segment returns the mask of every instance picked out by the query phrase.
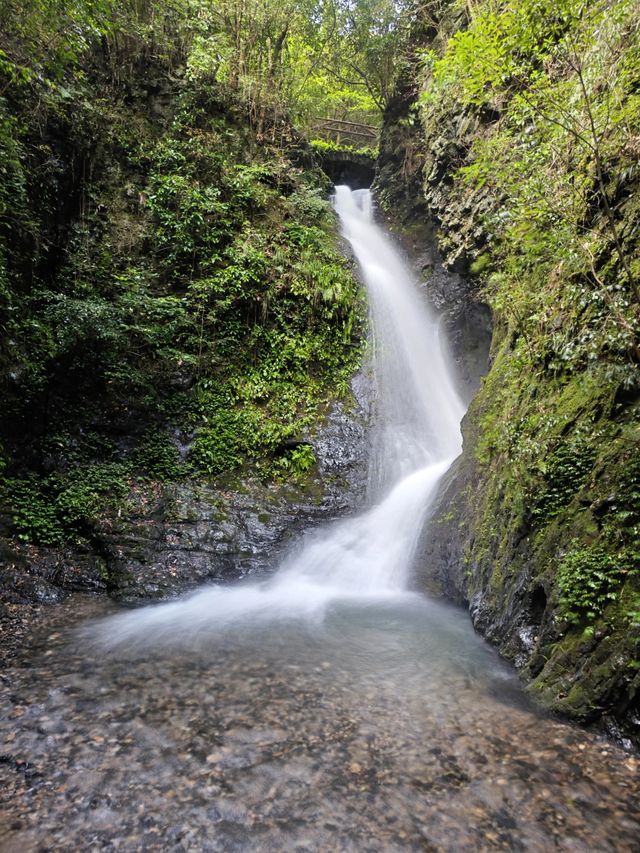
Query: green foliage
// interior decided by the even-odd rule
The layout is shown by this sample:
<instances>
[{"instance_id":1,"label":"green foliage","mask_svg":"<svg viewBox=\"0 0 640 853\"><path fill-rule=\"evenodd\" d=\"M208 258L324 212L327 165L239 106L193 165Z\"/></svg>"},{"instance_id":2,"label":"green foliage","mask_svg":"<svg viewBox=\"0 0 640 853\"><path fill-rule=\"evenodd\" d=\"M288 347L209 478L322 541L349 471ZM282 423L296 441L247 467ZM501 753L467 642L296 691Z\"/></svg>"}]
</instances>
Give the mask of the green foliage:
<instances>
[{"instance_id":1,"label":"green foliage","mask_svg":"<svg viewBox=\"0 0 640 853\"><path fill-rule=\"evenodd\" d=\"M47 496L43 495L41 487L34 479L9 479L2 482L2 493L3 501L10 510L16 534L23 541L40 543L46 545L55 545L64 540L64 534L57 508Z\"/></svg>"},{"instance_id":2,"label":"green foliage","mask_svg":"<svg viewBox=\"0 0 640 853\"><path fill-rule=\"evenodd\" d=\"M186 475L185 467L181 462L179 452L166 431L158 430L152 430L145 436L140 444L136 447L131 456L131 464L134 470L139 471L141 476L159 480L176 480Z\"/></svg>"},{"instance_id":3,"label":"green foliage","mask_svg":"<svg viewBox=\"0 0 640 853\"><path fill-rule=\"evenodd\" d=\"M330 205L321 188L310 186L302 186L291 194L288 199L288 206L291 216L314 224L327 222L331 210ZM316 232L309 232L308 226L294 221L287 226L290 235L295 228L307 230L306 231L315 235L315 242L319 242L320 235Z\"/></svg>"},{"instance_id":4,"label":"green foliage","mask_svg":"<svg viewBox=\"0 0 640 853\"><path fill-rule=\"evenodd\" d=\"M23 162L24 153L18 139L17 121L7 113L7 108L4 99L0 99L0 226L3 230L7 228L11 217L21 214L24 210L27 198L26 193L26 186Z\"/></svg>"},{"instance_id":5,"label":"green foliage","mask_svg":"<svg viewBox=\"0 0 640 853\"><path fill-rule=\"evenodd\" d=\"M277 461L277 466L288 473L298 476L307 474L313 467L316 463L316 457L311 445L307 444L302 444L281 455Z\"/></svg>"},{"instance_id":6,"label":"green foliage","mask_svg":"<svg viewBox=\"0 0 640 853\"><path fill-rule=\"evenodd\" d=\"M386 0L359 0L348 4L335 0L319 4L301 0L287 0L283 3L254 0L220 0L215 4L202 0L177 0L116 3L112 0L66 4L41 0L5 0L0 9L0 28L9 35L0 52L0 73L14 87L40 87L44 96L73 100L76 80L69 80L69 68L84 70L87 57L99 45L109 77L116 85L129 84L140 56L175 67L183 65L189 82L214 81L232 88L249 107L249 117L261 136L274 125L273 118L289 113L306 125L319 116L337 115L378 122L382 108L391 95L412 26L420 14L413 4Z\"/></svg>"},{"instance_id":7,"label":"green foliage","mask_svg":"<svg viewBox=\"0 0 640 853\"><path fill-rule=\"evenodd\" d=\"M561 443L554 453L543 461L544 473L544 489L539 493L532 511L533 518L540 524L546 523L559 513L571 500L585 482L592 469L595 452L582 436L578 435L571 443Z\"/></svg>"},{"instance_id":8,"label":"green foliage","mask_svg":"<svg viewBox=\"0 0 640 853\"><path fill-rule=\"evenodd\" d=\"M607 606L618 599L620 586L627 575L634 571L627 562L625 554L613 555L600 546L580 547L580 543L574 542L572 548L564 557L558 567L556 579L560 595L560 606L563 615L569 622L592 621L602 614Z\"/></svg>"},{"instance_id":9,"label":"green foliage","mask_svg":"<svg viewBox=\"0 0 640 853\"><path fill-rule=\"evenodd\" d=\"M529 82L536 79L546 61L551 57L562 38L584 19L584 9L577 9L573 0L518 0L509 4L484 4L473 17L469 28L455 33L449 42L445 56L429 63L436 81L440 85L450 84L456 86L459 94L466 103L480 105L499 99L511 88L517 90L523 79ZM427 91L422 100L435 96Z\"/></svg>"},{"instance_id":10,"label":"green foliage","mask_svg":"<svg viewBox=\"0 0 640 853\"><path fill-rule=\"evenodd\" d=\"M18 539L46 545L58 545L70 538L77 540L85 535L89 526L112 507L121 504L129 492L128 476L129 470L128 466L116 463L103 463L76 468L63 475L55 474L40 479L33 476L7 479L2 484L2 500L11 512Z\"/></svg>"},{"instance_id":11,"label":"green foliage","mask_svg":"<svg viewBox=\"0 0 640 853\"><path fill-rule=\"evenodd\" d=\"M374 160L378 158L378 148L368 147L369 146L356 147L351 145L339 144L331 140L317 139L312 139L310 142L311 147L320 153L329 152L339 152L351 154L356 154L368 157Z\"/></svg>"},{"instance_id":12,"label":"green foliage","mask_svg":"<svg viewBox=\"0 0 640 853\"><path fill-rule=\"evenodd\" d=\"M637 277L637 242L628 239L637 213L631 201L637 176L636 157L627 142L640 126L640 112L635 90L640 72L634 4L628 0L593 3L586 9L564 0L560 4L542 0L519 0L511 4L480 3L468 28L453 35L441 56L431 52L424 67L429 80L422 97L423 119L430 127L460 109L468 116L461 128L482 120L485 130L459 142L462 149L470 142L458 169L453 196L471 197L473 206L483 214L483 232L490 236L487 246L466 245L474 273L485 278L487 298L514 332L526 338L532 367L562 374L604 361L614 365L628 387L638 386L635 352L640 331Z\"/></svg>"},{"instance_id":13,"label":"green foliage","mask_svg":"<svg viewBox=\"0 0 640 853\"><path fill-rule=\"evenodd\" d=\"M364 120L379 119L381 110L392 93L398 70L397 60L405 44L416 9L409 3L393 3L388 0L360 0L347 4L334 0L320 4L299 0L289 0L283 3L231 0L221 0L214 14L205 4L201 5L201 20L209 21L194 44L189 61L191 74L212 73L248 97L276 112L284 105L300 120L311 125L317 116L349 114ZM264 116L258 108L256 112L259 127Z\"/></svg>"},{"instance_id":14,"label":"green foliage","mask_svg":"<svg viewBox=\"0 0 640 853\"><path fill-rule=\"evenodd\" d=\"M378 110L362 79L338 83L330 76L373 52L363 37L372 20L349 34L344 8L322 9L323 25L338 12L339 25L329 42L308 26L310 9L302 2L283 6L244 4L241 24L232 0L213 10L196 0L179 0L168 7L156 4L77 3L74 7L11 0L0 10L0 20L9 37L0 59L0 125L0 302L4 315L0 366L7 404L2 428L18 446L18 465L5 480L5 501L21 538L51 545L82 536L109 507L124 505L129 478L175 479L194 472L218 477L251 459L264 476L303 475L313 466L313 451L305 444L283 454L279 448L311 425L319 403L347 389L347 379L359 357L358 338L363 311L351 272L338 250L332 211L317 180L294 166L285 149L294 135L280 117L286 103L300 116L355 106L364 120L374 120ZM150 117L147 103L129 95L142 89L135 78L141 55L154 84L173 92L171 117ZM136 418L148 427L138 444L126 452L98 436L120 419ZM174 427L195 435L187 463L182 463L169 435ZM186 63L185 83L176 94L174 68ZM304 95L296 85L303 77L311 83ZM387 20L386 48L395 49ZM330 77L317 69L322 54ZM28 459L23 477L13 474ZM337 49L350 40L351 53Z\"/></svg>"},{"instance_id":15,"label":"green foliage","mask_svg":"<svg viewBox=\"0 0 640 853\"><path fill-rule=\"evenodd\" d=\"M209 419L208 425L199 430L194 440L189 457L191 464L198 470L211 476L217 476L238 467L242 463L243 457L243 452L246 448L245 424L240 413L233 411L219 411Z\"/></svg>"}]
</instances>

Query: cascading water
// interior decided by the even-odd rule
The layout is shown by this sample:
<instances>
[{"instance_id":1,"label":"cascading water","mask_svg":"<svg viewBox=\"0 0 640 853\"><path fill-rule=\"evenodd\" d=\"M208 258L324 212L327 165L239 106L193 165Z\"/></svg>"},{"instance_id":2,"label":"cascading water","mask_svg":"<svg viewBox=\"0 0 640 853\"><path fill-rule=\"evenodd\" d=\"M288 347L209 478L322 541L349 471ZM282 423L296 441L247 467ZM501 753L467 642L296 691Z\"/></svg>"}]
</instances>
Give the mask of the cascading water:
<instances>
[{"instance_id":1,"label":"cascading water","mask_svg":"<svg viewBox=\"0 0 640 853\"><path fill-rule=\"evenodd\" d=\"M335 206L344 232L360 265L369 295L373 349L373 374L377 389L377 412L370 466L370 491L373 507L358 516L340 521L305 539L269 581L225 587L211 587L178 601L117 615L94 628L105 645L175 642L214 632L240 621L253 623L286 618L321 618L330 601L386 598L407 594L411 564L422 525L439 480L461 449L459 424L465 409L457 394L435 319L431 316L401 256L373 219L371 195L366 189L354 192L344 185L336 189Z\"/></svg>"},{"instance_id":2,"label":"cascading water","mask_svg":"<svg viewBox=\"0 0 640 853\"><path fill-rule=\"evenodd\" d=\"M464 413L464 407L456 392L452 374L441 343L438 323L430 314L402 257L379 226L374 223L370 191L366 190L351 191L348 187L340 186L336 188L335 206L341 220L343 232L349 241L360 265L368 291L373 342L373 374L377 389L376 399L377 413L370 469L370 490L373 500L378 499L393 485L422 469L426 479L431 466L448 465L461 451L460 421Z\"/></svg>"}]
</instances>

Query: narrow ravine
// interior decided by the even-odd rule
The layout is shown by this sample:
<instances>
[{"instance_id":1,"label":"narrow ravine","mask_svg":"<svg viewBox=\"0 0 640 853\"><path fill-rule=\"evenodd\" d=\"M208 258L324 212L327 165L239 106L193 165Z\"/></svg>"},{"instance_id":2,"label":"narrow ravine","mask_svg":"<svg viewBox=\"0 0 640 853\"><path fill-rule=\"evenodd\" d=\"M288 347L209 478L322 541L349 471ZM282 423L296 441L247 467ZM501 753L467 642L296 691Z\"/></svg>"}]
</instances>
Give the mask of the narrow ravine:
<instances>
[{"instance_id":1,"label":"narrow ravine","mask_svg":"<svg viewBox=\"0 0 640 853\"><path fill-rule=\"evenodd\" d=\"M338 186L334 205L360 267L369 297L372 335L372 372L377 391L369 480L371 509L360 515L338 522L302 540L290 553L274 577L265 581L223 588L207 588L182 600L125 613L87 632L103 647L111 648L192 642L246 622L248 631L259 622L300 618L321 619L329 605L346 601L387 601L394 596L411 597L408 590L412 560L425 518L439 480L461 449L460 423L464 407L456 392L452 370L446 358L437 323L420 297L408 268L381 228L374 222L370 191Z\"/></svg>"},{"instance_id":2,"label":"narrow ravine","mask_svg":"<svg viewBox=\"0 0 640 853\"><path fill-rule=\"evenodd\" d=\"M378 391L369 483L370 509L303 538L271 579L226 587L209 587L176 602L122 612L102 600L78 596L48 610L3 677L0 849L264 851L511 850L632 851L640 834L640 789L635 758L590 733L535 713L510 670L471 629L466 613L411 591L411 569L418 537L440 479L461 448L459 424L463 411L438 327L400 255L373 219L368 191L337 190L336 207L369 291L373 339L373 373Z\"/></svg>"}]
</instances>

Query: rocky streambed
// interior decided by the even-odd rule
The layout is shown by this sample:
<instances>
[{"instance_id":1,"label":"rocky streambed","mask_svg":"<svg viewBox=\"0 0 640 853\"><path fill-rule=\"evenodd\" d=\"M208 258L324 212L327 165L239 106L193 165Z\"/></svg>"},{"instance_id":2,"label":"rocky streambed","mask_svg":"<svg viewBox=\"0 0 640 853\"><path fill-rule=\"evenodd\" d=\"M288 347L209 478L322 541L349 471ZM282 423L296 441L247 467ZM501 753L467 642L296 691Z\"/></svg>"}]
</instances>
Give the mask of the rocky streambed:
<instances>
[{"instance_id":1,"label":"rocky streambed","mask_svg":"<svg viewBox=\"0 0 640 853\"><path fill-rule=\"evenodd\" d=\"M1 674L0 849L4 851L150 850L203 851L408 851L502 850L635 851L640 835L640 784L637 758L589 732L537 714L528 704L512 674L472 629L464 612L411 594L376 605L335 605L320 626L291 620L258 629L248 624L179 649L107 656L76 633L79 624L114 611L117 605L92 596L78 595L41 610Z\"/></svg>"}]
</instances>

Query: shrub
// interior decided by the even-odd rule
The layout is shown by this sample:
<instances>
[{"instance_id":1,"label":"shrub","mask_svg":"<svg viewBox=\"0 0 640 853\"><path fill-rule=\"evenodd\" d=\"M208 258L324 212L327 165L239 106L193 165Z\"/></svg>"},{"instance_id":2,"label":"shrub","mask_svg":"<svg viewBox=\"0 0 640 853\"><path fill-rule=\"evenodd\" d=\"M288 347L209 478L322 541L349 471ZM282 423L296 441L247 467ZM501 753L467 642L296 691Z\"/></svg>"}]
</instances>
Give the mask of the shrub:
<instances>
[{"instance_id":1,"label":"shrub","mask_svg":"<svg viewBox=\"0 0 640 853\"><path fill-rule=\"evenodd\" d=\"M581 547L575 540L571 549L565 556L558 567L557 582L560 593L560 608L566 619L571 622L578 622L584 619L592 622L600 615L607 605L617 599L619 589L625 577L631 572L625 554L614 555L606 551L602 546L596 545Z\"/></svg>"}]
</instances>

